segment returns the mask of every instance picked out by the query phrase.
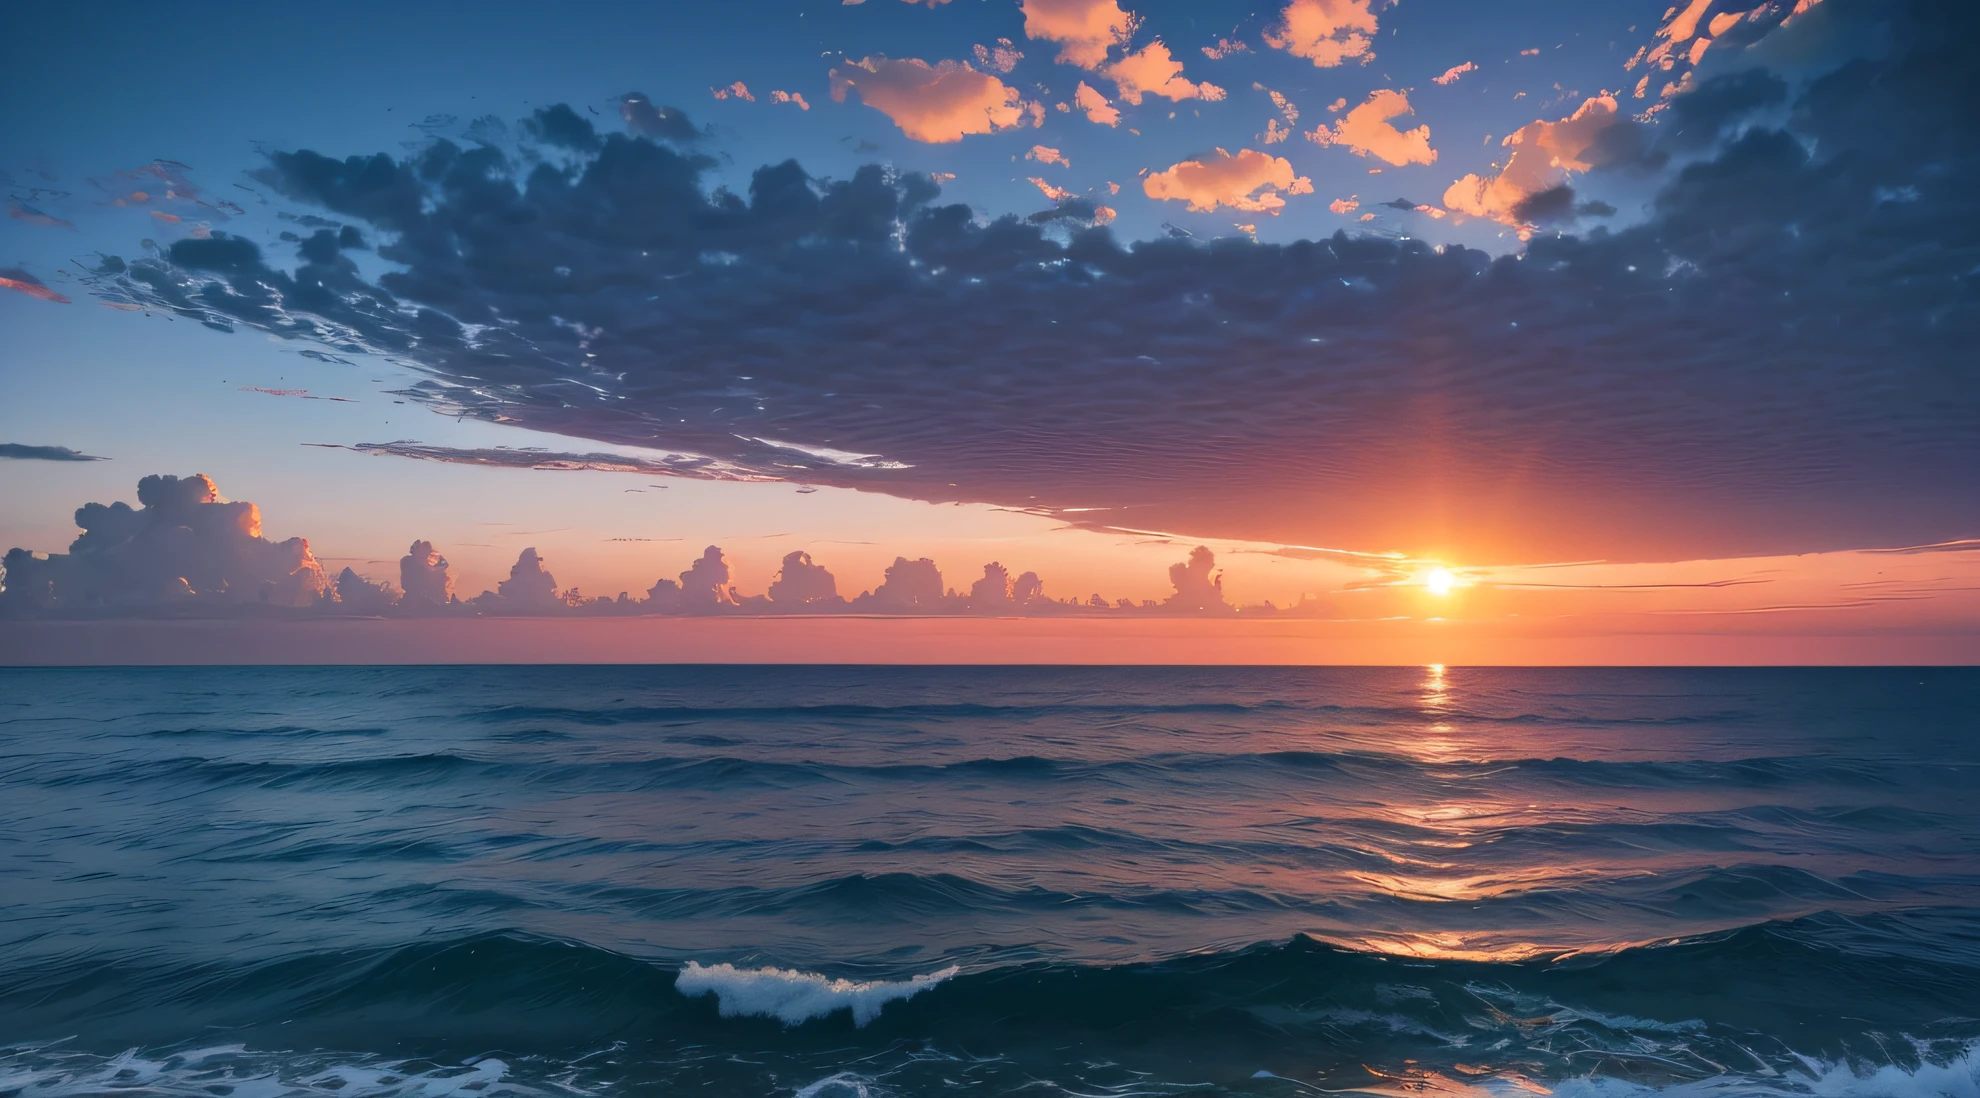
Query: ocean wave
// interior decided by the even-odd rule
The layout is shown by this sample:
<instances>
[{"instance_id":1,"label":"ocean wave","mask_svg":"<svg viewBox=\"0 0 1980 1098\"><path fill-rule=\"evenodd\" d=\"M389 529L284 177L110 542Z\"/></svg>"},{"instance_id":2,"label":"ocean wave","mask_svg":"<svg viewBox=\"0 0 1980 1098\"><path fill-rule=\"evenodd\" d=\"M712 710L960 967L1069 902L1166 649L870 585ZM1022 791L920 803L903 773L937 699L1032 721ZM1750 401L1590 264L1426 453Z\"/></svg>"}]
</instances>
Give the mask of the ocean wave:
<instances>
[{"instance_id":1,"label":"ocean wave","mask_svg":"<svg viewBox=\"0 0 1980 1098\"><path fill-rule=\"evenodd\" d=\"M771 967L744 969L725 963L706 966L690 961L681 969L674 986L688 998L714 994L722 1017L756 1016L777 1018L789 1027L842 1010L850 1010L855 1027L863 1027L876 1018L887 1003L910 998L958 974L956 965L901 981L855 981L796 970Z\"/></svg>"}]
</instances>

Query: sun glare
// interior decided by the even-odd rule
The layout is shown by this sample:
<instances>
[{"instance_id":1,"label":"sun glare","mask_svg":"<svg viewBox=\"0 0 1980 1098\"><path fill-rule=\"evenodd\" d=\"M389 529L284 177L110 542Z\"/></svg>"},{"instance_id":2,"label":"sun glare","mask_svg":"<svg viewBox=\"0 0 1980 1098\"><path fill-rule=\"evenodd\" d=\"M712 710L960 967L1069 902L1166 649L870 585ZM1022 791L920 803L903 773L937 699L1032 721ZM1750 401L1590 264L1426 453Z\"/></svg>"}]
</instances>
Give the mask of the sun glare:
<instances>
[{"instance_id":1,"label":"sun glare","mask_svg":"<svg viewBox=\"0 0 1980 1098\"><path fill-rule=\"evenodd\" d=\"M1419 573L1417 580L1429 594L1440 597L1447 596L1458 583L1457 577L1447 568L1440 566L1433 566Z\"/></svg>"}]
</instances>

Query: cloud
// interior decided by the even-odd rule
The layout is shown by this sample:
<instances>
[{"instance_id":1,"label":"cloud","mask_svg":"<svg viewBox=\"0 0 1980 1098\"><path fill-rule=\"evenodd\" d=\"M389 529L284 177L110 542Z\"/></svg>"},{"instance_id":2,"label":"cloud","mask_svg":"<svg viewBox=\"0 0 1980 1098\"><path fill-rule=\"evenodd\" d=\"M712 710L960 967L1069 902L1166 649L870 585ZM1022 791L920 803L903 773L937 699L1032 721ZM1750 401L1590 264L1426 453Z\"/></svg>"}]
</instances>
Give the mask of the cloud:
<instances>
[{"instance_id":1,"label":"cloud","mask_svg":"<svg viewBox=\"0 0 1980 1098\"><path fill-rule=\"evenodd\" d=\"M305 443L313 447L348 450L375 456L394 456L447 463L551 471L595 471L677 476L716 480L761 480L764 475L722 460L699 455L659 453L649 458L609 453L556 452L541 448L490 447L486 448L458 448L429 445L408 439L395 442L342 444ZM439 395L430 391L414 390L413 395L435 400Z\"/></svg>"},{"instance_id":2,"label":"cloud","mask_svg":"<svg viewBox=\"0 0 1980 1098\"><path fill-rule=\"evenodd\" d=\"M1078 84L1074 98L1075 105L1084 112L1090 121L1110 126L1117 126L1121 117L1120 111L1110 105L1109 101L1103 94L1083 81Z\"/></svg>"},{"instance_id":3,"label":"cloud","mask_svg":"<svg viewBox=\"0 0 1980 1098\"><path fill-rule=\"evenodd\" d=\"M768 599L779 609L798 607L813 608L844 605L844 601L838 595L835 578L828 569L814 563L808 551L793 551L784 557L778 574L768 587Z\"/></svg>"},{"instance_id":4,"label":"cloud","mask_svg":"<svg viewBox=\"0 0 1980 1098\"><path fill-rule=\"evenodd\" d=\"M430 541L415 540L400 562L400 584L403 595L403 607L409 612L446 606L454 600L453 583L449 563Z\"/></svg>"},{"instance_id":5,"label":"cloud","mask_svg":"<svg viewBox=\"0 0 1980 1098\"><path fill-rule=\"evenodd\" d=\"M978 67L985 71L1001 74L1011 73L1024 55L1009 38L999 38L994 46L987 46L980 44L973 46L973 53Z\"/></svg>"},{"instance_id":6,"label":"cloud","mask_svg":"<svg viewBox=\"0 0 1980 1098\"><path fill-rule=\"evenodd\" d=\"M713 98L720 100L732 98L753 103L757 100L743 81L738 80L729 85L710 88Z\"/></svg>"},{"instance_id":7,"label":"cloud","mask_svg":"<svg viewBox=\"0 0 1980 1098\"><path fill-rule=\"evenodd\" d=\"M1117 0L1022 0L1020 7L1024 16L1024 33L1028 38L1055 41L1062 46L1056 62L1096 70L1105 60L1111 47L1125 46L1136 25L1136 19L1119 7Z\"/></svg>"},{"instance_id":8,"label":"cloud","mask_svg":"<svg viewBox=\"0 0 1980 1098\"><path fill-rule=\"evenodd\" d=\"M9 203L8 211L10 217L34 226L76 228L71 222L52 216L32 207L17 202Z\"/></svg>"},{"instance_id":9,"label":"cloud","mask_svg":"<svg viewBox=\"0 0 1980 1098\"><path fill-rule=\"evenodd\" d=\"M1186 201L1190 210L1210 213L1221 206L1242 211L1277 214L1285 205L1283 196L1305 194L1313 191L1310 178L1295 175L1288 160L1245 148L1234 156L1220 148L1215 150L1215 156L1182 161L1161 172L1152 173L1143 180L1144 192L1153 199Z\"/></svg>"},{"instance_id":10,"label":"cloud","mask_svg":"<svg viewBox=\"0 0 1980 1098\"><path fill-rule=\"evenodd\" d=\"M1181 77L1182 64L1173 60L1167 46L1159 41L1155 41L1111 64L1102 67L1097 71L1116 83L1118 96L1129 104L1140 105L1144 95L1152 94L1176 101L1199 98L1210 101L1222 100L1226 95L1223 89L1207 82L1193 83Z\"/></svg>"},{"instance_id":11,"label":"cloud","mask_svg":"<svg viewBox=\"0 0 1980 1098\"><path fill-rule=\"evenodd\" d=\"M1884 52L1805 63L1774 125L1750 125L1645 188L1635 221L1582 236L1541 234L1505 256L1433 241L1340 235L1287 243L1169 238L1124 242L1107 229L1042 225L945 203L929 177L873 165L830 179L772 162L720 192L696 153L617 133L557 173L501 149L434 144L402 157L275 152L259 178L277 199L363 229L384 274L366 276L333 246L261 246L227 234L97 264L90 290L182 318L408 363L428 379L407 398L445 412L619 446L702 456L744 473L942 500L1081 510L1066 519L1208 536L1375 548L1420 547L1504 559L1669 559L1965 538L1980 521L1970 484L1947 471L1980 466L1980 390L1968 366L1980 329L1971 255L1947 239L1980 189L1980 144L1966 107L1980 97L1956 44L1974 40L1969 9L1913 3L1892 11ZM764 439L877 459L857 462L764 444Z\"/></svg>"},{"instance_id":12,"label":"cloud","mask_svg":"<svg viewBox=\"0 0 1980 1098\"><path fill-rule=\"evenodd\" d=\"M1430 127L1426 124L1407 131L1399 131L1389 120L1413 112L1405 93L1387 89L1373 91L1366 101L1350 110L1331 128L1323 124L1307 134L1309 139L1321 145L1340 145L1361 156L1373 156L1393 165L1435 163L1438 153L1429 145Z\"/></svg>"},{"instance_id":13,"label":"cloud","mask_svg":"<svg viewBox=\"0 0 1980 1098\"><path fill-rule=\"evenodd\" d=\"M6 584L0 602L9 613L62 612L66 613L228 610L311 606L324 599L329 581L303 538L273 543L262 536L260 511L252 502L223 502L213 481L202 474L186 478L148 475L137 484L138 509L122 502L84 505L74 515L81 532L66 553L37 558L24 549L10 549L5 558Z\"/></svg>"},{"instance_id":14,"label":"cloud","mask_svg":"<svg viewBox=\"0 0 1980 1098\"><path fill-rule=\"evenodd\" d=\"M0 443L0 459L57 461L62 462L80 462L99 461L108 459L89 455L64 447Z\"/></svg>"},{"instance_id":15,"label":"cloud","mask_svg":"<svg viewBox=\"0 0 1980 1098\"><path fill-rule=\"evenodd\" d=\"M886 569L883 582L871 592L860 596L851 602L855 610L889 613L909 613L935 611L945 608L946 602L941 574L934 561L925 557L914 560L899 557Z\"/></svg>"},{"instance_id":16,"label":"cloud","mask_svg":"<svg viewBox=\"0 0 1980 1098\"><path fill-rule=\"evenodd\" d=\"M547 613L565 608L568 604L558 593L554 576L550 573L534 547L523 549L508 578L499 582L495 598L502 609L514 613Z\"/></svg>"},{"instance_id":17,"label":"cloud","mask_svg":"<svg viewBox=\"0 0 1980 1098\"><path fill-rule=\"evenodd\" d=\"M1378 27L1377 14L1380 0L1289 0L1277 23L1262 36L1267 45L1309 60L1317 67L1336 67L1351 59L1365 63L1373 58L1372 41Z\"/></svg>"},{"instance_id":18,"label":"cloud","mask_svg":"<svg viewBox=\"0 0 1980 1098\"><path fill-rule=\"evenodd\" d=\"M810 106L801 93L778 90L772 90L769 94L771 102L782 104L794 104L804 111L810 111Z\"/></svg>"},{"instance_id":19,"label":"cloud","mask_svg":"<svg viewBox=\"0 0 1980 1098\"><path fill-rule=\"evenodd\" d=\"M618 101L621 116L629 132L640 136L682 144L690 144L705 138L706 134L694 127L684 112L672 106L656 106L644 93L630 92L620 97Z\"/></svg>"},{"instance_id":20,"label":"cloud","mask_svg":"<svg viewBox=\"0 0 1980 1098\"><path fill-rule=\"evenodd\" d=\"M1212 60L1220 60L1233 55L1250 52L1250 47L1241 40L1236 41L1220 38L1216 45L1200 48L1206 57Z\"/></svg>"},{"instance_id":21,"label":"cloud","mask_svg":"<svg viewBox=\"0 0 1980 1098\"><path fill-rule=\"evenodd\" d=\"M1472 62L1468 61L1452 67L1439 76L1433 78L1433 82L1439 85L1448 85L1454 83L1465 74L1477 70L1478 66Z\"/></svg>"},{"instance_id":22,"label":"cloud","mask_svg":"<svg viewBox=\"0 0 1980 1098\"><path fill-rule=\"evenodd\" d=\"M1017 90L963 62L945 61L933 66L917 59L894 60L874 55L831 71L833 101L843 101L848 88L856 90L864 103L888 116L910 139L930 143L950 143L972 134L987 134L1019 125L1026 115L1025 104Z\"/></svg>"},{"instance_id":23,"label":"cloud","mask_svg":"<svg viewBox=\"0 0 1980 1098\"><path fill-rule=\"evenodd\" d=\"M1196 546L1186 561L1175 563L1168 571L1175 592L1164 602L1168 608L1189 613L1206 613L1229 612L1232 608L1224 597L1221 575L1215 573L1215 556L1206 546Z\"/></svg>"},{"instance_id":24,"label":"cloud","mask_svg":"<svg viewBox=\"0 0 1980 1098\"><path fill-rule=\"evenodd\" d=\"M1520 206L1534 196L1562 186L1571 172L1586 172L1610 160L1615 141L1603 142L1604 135L1631 124L1619 117L1615 97L1606 95L1589 98L1570 116L1554 121L1534 121L1505 138L1501 144L1512 151L1501 171L1492 177L1471 173L1452 183L1443 197L1447 209L1522 227L1532 223L1519 217Z\"/></svg>"},{"instance_id":25,"label":"cloud","mask_svg":"<svg viewBox=\"0 0 1980 1098\"><path fill-rule=\"evenodd\" d=\"M1028 177L1028 181L1038 188L1046 198L1055 202L1061 202L1074 198L1073 192L1057 187L1043 177Z\"/></svg>"},{"instance_id":26,"label":"cloud","mask_svg":"<svg viewBox=\"0 0 1980 1098\"><path fill-rule=\"evenodd\" d=\"M69 298L53 290L30 273L20 268L0 268L0 288L12 290L40 299L64 304L71 303Z\"/></svg>"},{"instance_id":27,"label":"cloud","mask_svg":"<svg viewBox=\"0 0 1980 1098\"><path fill-rule=\"evenodd\" d=\"M1055 164L1066 167L1070 167L1070 162L1059 149L1041 145L1035 145L1025 155L1025 159L1037 161L1046 164Z\"/></svg>"},{"instance_id":28,"label":"cloud","mask_svg":"<svg viewBox=\"0 0 1980 1098\"><path fill-rule=\"evenodd\" d=\"M1343 199L1339 198L1332 200L1329 204L1329 210L1334 213L1343 215L1353 212L1359 208L1360 204L1358 198L1353 197Z\"/></svg>"}]
</instances>

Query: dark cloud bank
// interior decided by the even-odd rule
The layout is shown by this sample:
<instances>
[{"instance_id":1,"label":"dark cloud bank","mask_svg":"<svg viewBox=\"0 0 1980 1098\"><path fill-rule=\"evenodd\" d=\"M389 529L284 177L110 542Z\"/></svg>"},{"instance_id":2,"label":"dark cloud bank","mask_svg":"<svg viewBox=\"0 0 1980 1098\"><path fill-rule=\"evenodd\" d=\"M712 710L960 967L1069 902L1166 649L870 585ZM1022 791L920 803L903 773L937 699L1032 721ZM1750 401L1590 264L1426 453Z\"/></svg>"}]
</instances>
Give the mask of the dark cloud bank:
<instances>
[{"instance_id":1,"label":"dark cloud bank","mask_svg":"<svg viewBox=\"0 0 1980 1098\"><path fill-rule=\"evenodd\" d=\"M108 459L83 453L66 447L7 443L0 443L0 459L57 461L62 462L90 462Z\"/></svg>"},{"instance_id":2,"label":"dark cloud bank","mask_svg":"<svg viewBox=\"0 0 1980 1098\"><path fill-rule=\"evenodd\" d=\"M398 584L373 581L348 568L331 578L302 537L276 543L262 536L260 510L251 502L224 502L210 477L147 476L138 484L139 505L89 503L75 513L82 532L66 553L40 556L18 547L6 553L0 573L0 618L27 618L612 615L731 615L798 614L959 615L1332 616L1327 603L1307 601L1286 609L1268 603L1239 609L1225 599L1213 555L1201 546L1169 570L1175 593L1162 602L1053 597L1035 572L1015 576L995 561L964 591L947 584L935 560L898 557L873 590L842 596L834 575L803 551L788 553L764 595L739 592L721 548L711 545L675 578L660 577L646 592L594 598L560 586L535 548L526 548L498 588L468 598L456 590L450 564L432 541L414 541L399 563Z\"/></svg>"},{"instance_id":3,"label":"dark cloud bank","mask_svg":"<svg viewBox=\"0 0 1980 1098\"><path fill-rule=\"evenodd\" d=\"M1882 52L1784 76L1750 68L1700 81L1657 126L1607 134L1609 170L1663 170L1669 177L1636 227L1537 237L1517 256L1345 235L1281 246L1239 240L1122 243L1078 217L985 219L941 199L929 179L868 166L844 181L815 178L791 161L758 169L743 194L704 190L710 160L684 116L628 96L632 134L601 135L577 113L552 108L522 128L537 149L439 142L407 158L275 153L262 182L347 224L298 240L293 261L221 232L101 268L98 290L227 328L241 326L396 357L426 372L419 395L435 408L596 440L693 453L743 470L906 495L1080 511L1078 521L1266 540L1498 554L1664 558L1945 540L1980 528L1980 354L1980 68L1970 64L1980 18L1970 3L1829 0L1804 18L1846 47L1889 42ZM1570 227L1607 209L1564 191L1534 197L1532 217ZM367 282L345 253L372 245L400 270Z\"/></svg>"}]
</instances>

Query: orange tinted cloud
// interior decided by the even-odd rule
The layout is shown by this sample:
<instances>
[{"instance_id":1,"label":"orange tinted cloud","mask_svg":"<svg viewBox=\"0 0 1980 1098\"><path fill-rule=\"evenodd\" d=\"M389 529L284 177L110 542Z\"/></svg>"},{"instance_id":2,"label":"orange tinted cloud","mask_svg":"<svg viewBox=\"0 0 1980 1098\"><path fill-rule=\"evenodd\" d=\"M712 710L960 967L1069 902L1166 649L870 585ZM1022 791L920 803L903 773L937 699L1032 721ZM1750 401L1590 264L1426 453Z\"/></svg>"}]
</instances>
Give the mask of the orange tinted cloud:
<instances>
[{"instance_id":1,"label":"orange tinted cloud","mask_svg":"<svg viewBox=\"0 0 1980 1098\"><path fill-rule=\"evenodd\" d=\"M1055 41L1062 45L1057 61L1089 69L1097 68L1105 61L1109 49L1116 45L1125 45L1136 24L1134 17L1119 7L1117 0L1021 0L1025 33L1028 38Z\"/></svg>"},{"instance_id":2,"label":"orange tinted cloud","mask_svg":"<svg viewBox=\"0 0 1980 1098\"><path fill-rule=\"evenodd\" d=\"M978 66L984 70L1001 74L1006 74L1012 71L1024 55L1009 38L998 38L995 46L974 45L973 51Z\"/></svg>"},{"instance_id":3,"label":"orange tinted cloud","mask_svg":"<svg viewBox=\"0 0 1980 1098\"><path fill-rule=\"evenodd\" d=\"M12 290L34 297L58 303L71 303L67 297L51 289L34 276L21 268L2 268L0 272L0 288Z\"/></svg>"},{"instance_id":4,"label":"orange tinted cloud","mask_svg":"<svg viewBox=\"0 0 1980 1098\"><path fill-rule=\"evenodd\" d=\"M1337 214L1346 214L1357 210L1360 204L1357 197L1352 196L1344 199L1336 199L1330 202L1329 207L1330 211Z\"/></svg>"},{"instance_id":5,"label":"orange tinted cloud","mask_svg":"<svg viewBox=\"0 0 1980 1098\"><path fill-rule=\"evenodd\" d=\"M1070 167L1070 162L1058 149L1040 145L1035 145L1025 155L1026 160L1033 160L1046 164L1056 164L1062 166Z\"/></svg>"},{"instance_id":6,"label":"orange tinted cloud","mask_svg":"<svg viewBox=\"0 0 1980 1098\"><path fill-rule=\"evenodd\" d=\"M1600 134L1619 122L1616 99L1607 95L1588 99L1572 116L1552 122L1536 120L1504 139L1503 145L1513 151L1499 174L1490 178L1471 173L1453 183L1445 193L1444 204L1449 210L1518 225L1514 210L1524 199L1564 183L1568 172L1588 172L1594 165L1586 156Z\"/></svg>"},{"instance_id":7,"label":"orange tinted cloud","mask_svg":"<svg viewBox=\"0 0 1980 1098\"><path fill-rule=\"evenodd\" d=\"M794 104L802 110L808 111L810 106L801 93L789 92L781 90L773 90L770 94L770 98L773 103L789 103Z\"/></svg>"},{"instance_id":8,"label":"orange tinted cloud","mask_svg":"<svg viewBox=\"0 0 1980 1098\"><path fill-rule=\"evenodd\" d=\"M888 116L911 139L931 143L952 143L969 134L987 134L1018 125L1028 115L1018 90L961 62L945 61L933 66L919 59L896 60L876 55L831 71L832 99L843 102L847 88L858 90L862 102Z\"/></svg>"},{"instance_id":9,"label":"orange tinted cloud","mask_svg":"<svg viewBox=\"0 0 1980 1098\"><path fill-rule=\"evenodd\" d=\"M1447 85L1456 82L1463 74L1477 70L1477 64L1469 61L1452 67L1441 75L1433 78L1433 82L1439 85Z\"/></svg>"},{"instance_id":10,"label":"orange tinted cloud","mask_svg":"<svg viewBox=\"0 0 1980 1098\"><path fill-rule=\"evenodd\" d=\"M1372 37L1377 31L1377 18L1372 9L1376 0L1290 0L1276 25L1265 32L1264 39L1267 45L1310 60L1318 67L1335 67L1349 59L1372 60Z\"/></svg>"},{"instance_id":11,"label":"orange tinted cloud","mask_svg":"<svg viewBox=\"0 0 1980 1098\"><path fill-rule=\"evenodd\" d=\"M1174 101L1197 98L1214 101L1225 98L1224 89L1206 82L1198 84L1181 78L1182 64L1173 60L1169 49L1163 42L1155 41L1114 63L1100 69L1101 74L1116 82L1120 98L1131 104L1140 105L1145 94L1158 95Z\"/></svg>"},{"instance_id":12,"label":"orange tinted cloud","mask_svg":"<svg viewBox=\"0 0 1980 1098\"><path fill-rule=\"evenodd\" d=\"M1349 111L1331 128L1323 124L1307 134L1308 138L1322 145L1341 145L1362 156L1373 156L1393 165L1434 163L1438 154L1429 144L1430 130L1427 124L1407 131L1399 131L1388 119L1413 112L1405 93L1383 88L1373 92L1365 102Z\"/></svg>"},{"instance_id":13,"label":"orange tinted cloud","mask_svg":"<svg viewBox=\"0 0 1980 1098\"><path fill-rule=\"evenodd\" d=\"M1121 116L1118 109L1110 105L1109 101L1103 94L1082 81L1078 85L1074 98L1075 104L1084 112L1090 121L1110 126L1117 126Z\"/></svg>"},{"instance_id":14,"label":"orange tinted cloud","mask_svg":"<svg viewBox=\"0 0 1980 1098\"><path fill-rule=\"evenodd\" d=\"M1181 161L1165 171L1150 174L1143 181L1144 192L1153 199L1185 201L1192 211L1209 212L1221 207L1276 215L1285 206L1284 196L1312 193L1311 178L1295 175L1288 160L1245 148L1234 156L1219 147L1214 156Z\"/></svg>"},{"instance_id":15,"label":"orange tinted cloud","mask_svg":"<svg viewBox=\"0 0 1980 1098\"><path fill-rule=\"evenodd\" d=\"M718 100L728 99L732 97L750 102L755 102L755 97L742 81L737 81L725 87L711 89L714 98Z\"/></svg>"},{"instance_id":16,"label":"orange tinted cloud","mask_svg":"<svg viewBox=\"0 0 1980 1098\"><path fill-rule=\"evenodd\" d=\"M1058 187L1041 177L1028 177L1028 181L1038 188L1045 197L1055 202L1062 201L1074 197L1073 192Z\"/></svg>"}]
</instances>

